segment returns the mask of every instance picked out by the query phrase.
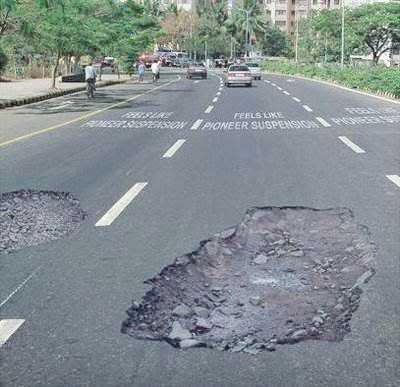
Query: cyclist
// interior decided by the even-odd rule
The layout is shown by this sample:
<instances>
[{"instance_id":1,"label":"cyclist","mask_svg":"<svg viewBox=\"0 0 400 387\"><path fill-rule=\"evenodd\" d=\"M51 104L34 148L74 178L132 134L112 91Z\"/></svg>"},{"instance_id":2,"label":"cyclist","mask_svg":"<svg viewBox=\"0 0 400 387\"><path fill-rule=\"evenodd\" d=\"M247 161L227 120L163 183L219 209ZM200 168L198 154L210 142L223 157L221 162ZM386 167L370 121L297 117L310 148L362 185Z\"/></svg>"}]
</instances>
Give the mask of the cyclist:
<instances>
[{"instance_id":1,"label":"cyclist","mask_svg":"<svg viewBox=\"0 0 400 387\"><path fill-rule=\"evenodd\" d=\"M153 83L158 82L158 81L160 77L160 66L159 62L155 60L152 64L151 66L151 70L153 75Z\"/></svg>"},{"instance_id":2,"label":"cyclist","mask_svg":"<svg viewBox=\"0 0 400 387\"><path fill-rule=\"evenodd\" d=\"M94 94L96 79L96 72L93 66L93 64L91 60L89 64L85 68L85 78L87 86L87 92L88 98L94 98Z\"/></svg>"}]
</instances>

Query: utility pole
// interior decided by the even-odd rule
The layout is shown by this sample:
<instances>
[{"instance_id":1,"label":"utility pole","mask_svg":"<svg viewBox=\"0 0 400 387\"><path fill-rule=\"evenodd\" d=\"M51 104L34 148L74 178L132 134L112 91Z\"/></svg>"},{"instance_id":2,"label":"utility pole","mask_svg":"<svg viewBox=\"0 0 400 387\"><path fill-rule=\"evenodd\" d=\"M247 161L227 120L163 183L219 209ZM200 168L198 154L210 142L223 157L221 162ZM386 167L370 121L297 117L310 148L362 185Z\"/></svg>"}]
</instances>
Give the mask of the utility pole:
<instances>
[{"instance_id":1,"label":"utility pole","mask_svg":"<svg viewBox=\"0 0 400 387\"><path fill-rule=\"evenodd\" d=\"M193 26L192 13L190 13L190 33L189 31L190 37L190 59L194 58L193 57Z\"/></svg>"},{"instance_id":2,"label":"utility pole","mask_svg":"<svg viewBox=\"0 0 400 387\"><path fill-rule=\"evenodd\" d=\"M345 42L345 13L344 0L340 0L342 1L342 19L341 24L342 22L341 29L341 67L345 66L344 65L344 60Z\"/></svg>"},{"instance_id":3,"label":"utility pole","mask_svg":"<svg viewBox=\"0 0 400 387\"><path fill-rule=\"evenodd\" d=\"M295 62L298 63L298 51L299 33L299 22L297 12L296 13L296 27L295 44Z\"/></svg>"},{"instance_id":4,"label":"utility pole","mask_svg":"<svg viewBox=\"0 0 400 387\"><path fill-rule=\"evenodd\" d=\"M249 48L250 44L249 33L249 10L246 10L246 54L248 58L249 56Z\"/></svg>"}]
</instances>

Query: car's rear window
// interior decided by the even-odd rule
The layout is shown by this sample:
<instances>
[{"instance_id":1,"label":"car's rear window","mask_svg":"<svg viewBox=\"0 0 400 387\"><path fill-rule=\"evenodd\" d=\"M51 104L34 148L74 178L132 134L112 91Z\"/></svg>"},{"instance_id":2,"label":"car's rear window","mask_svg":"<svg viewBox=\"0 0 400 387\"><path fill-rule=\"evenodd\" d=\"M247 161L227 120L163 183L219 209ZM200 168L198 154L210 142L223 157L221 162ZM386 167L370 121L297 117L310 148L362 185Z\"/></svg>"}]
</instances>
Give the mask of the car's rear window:
<instances>
[{"instance_id":1,"label":"car's rear window","mask_svg":"<svg viewBox=\"0 0 400 387\"><path fill-rule=\"evenodd\" d=\"M197 67L204 67L204 64L202 63L195 63L192 65L190 66Z\"/></svg>"},{"instance_id":2,"label":"car's rear window","mask_svg":"<svg viewBox=\"0 0 400 387\"><path fill-rule=\"evenodd\" d=\"M249 71L249 68L246 66L231 66L229 69L229 71L239 72L242 71Z\"/></svg>"},{"instance_id":3,"label":"car's rear window","mask_svg":"<svg viewBox=\"0 0 400 387\"><path fill-rule=\"evenodd\" d=\"M250 63L246 64L248 67L259 67L259 64L257 63Z\"/></svg>"}]
</instances>

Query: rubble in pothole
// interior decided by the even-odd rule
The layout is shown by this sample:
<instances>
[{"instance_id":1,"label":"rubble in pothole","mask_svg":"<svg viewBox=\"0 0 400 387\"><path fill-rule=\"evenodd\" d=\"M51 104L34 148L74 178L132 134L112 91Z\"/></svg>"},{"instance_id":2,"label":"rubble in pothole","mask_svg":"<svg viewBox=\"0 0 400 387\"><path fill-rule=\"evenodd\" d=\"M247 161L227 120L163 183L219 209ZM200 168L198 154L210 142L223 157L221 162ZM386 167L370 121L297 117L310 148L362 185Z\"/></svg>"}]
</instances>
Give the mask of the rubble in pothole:
<instances>
[{"instance_id":1,"label":"rubble in pothole","mask_svg":"<svg viewBox=\"0 0 400 387\"><path fill-rule=\"evenodd\" d=\"M122 323L122 332L139 339L164 340L177 348L205 347L255 354L262 350L274 351L279 344L290 344L310 339L340 341L350 329L351 318L358 306L362 292L361 285L369 280L373 273L374 244L370 240L368 230L354 221L351 211L343 208L322 210L299 207L267 207L250 209L237 227L225 231L208 240L201 242L198 250L178 258L153 278L145 281L153 287L145 295L140 303L134 302L127 312L129 317Z\"/></svg>"},{"instance_id":2,"label":"rubble in pothole","mask_svg":"<svg viewBox=\"0 0 400 387\"><path fill-rule=\"evenodd\" d=\"M48 191L21 190L16 192L0 193L0 254L9 253L29 246L33 246L47 241L59 239L72 232L80 225L86 215L80 207L78 200L69 193Z\"/></svg>"}]
</instances>

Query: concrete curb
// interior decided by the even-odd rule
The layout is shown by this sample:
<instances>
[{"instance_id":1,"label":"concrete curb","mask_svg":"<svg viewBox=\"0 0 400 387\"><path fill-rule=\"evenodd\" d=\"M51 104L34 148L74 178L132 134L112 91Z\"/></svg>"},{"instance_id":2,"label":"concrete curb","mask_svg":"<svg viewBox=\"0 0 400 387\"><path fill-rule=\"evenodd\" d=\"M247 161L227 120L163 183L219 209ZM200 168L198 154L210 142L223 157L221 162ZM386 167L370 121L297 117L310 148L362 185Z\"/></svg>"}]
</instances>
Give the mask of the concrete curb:
<instances>
[{"instance_id":1,"label":"concrete curb","mask_svg":"<svg viewBox=\"0 0 400 387\"><path fill-rule=\"evenodd\" d=\"M73 88L62 90L49 91L48 93L30 97L28 97L0 102L0 109L2 109L15 106L19 106L34 103L53 98L59 97L64 95L71 94L82 91L86 91L86 86L81 86ZM121 80L113 81L112 80L106 81L100 81L103 82L99 84L95 87L100 87L98 88L109 86L125 83L131 79L125 79Z\"/></svg>"},{"instance_id":2,"label":"concrete curb","mask_svg":"<svg viewBox=\"0 0 400 387\"><path fill-rule=\"evenodd\" d=\"M307 77L300 75L293 75L284 73L272 72L264 70L264 74L269 74L283 76L291 77L299 79L317 82L321 83L359 94L368 96L387 101L397 104L400 104L400 99L393 94L385 92L373 91L369 89L365 88L361 89L355 89L347 86L341 83L334 81L329 81L318 78L313 78Z\"/></svg>"}]
</instances>

